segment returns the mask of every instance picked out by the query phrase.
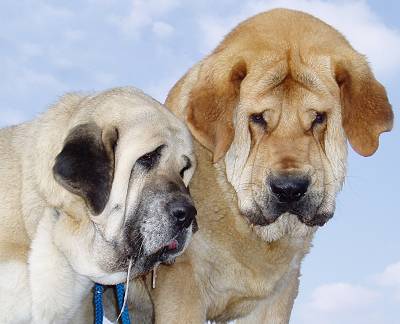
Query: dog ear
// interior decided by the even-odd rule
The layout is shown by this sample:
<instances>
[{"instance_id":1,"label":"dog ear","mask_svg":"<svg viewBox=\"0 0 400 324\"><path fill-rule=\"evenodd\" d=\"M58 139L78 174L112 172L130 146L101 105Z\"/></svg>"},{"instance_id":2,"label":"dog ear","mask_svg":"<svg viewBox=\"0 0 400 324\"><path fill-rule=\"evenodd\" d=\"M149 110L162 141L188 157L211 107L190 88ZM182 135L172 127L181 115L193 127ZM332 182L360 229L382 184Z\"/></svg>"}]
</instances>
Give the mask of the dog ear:
<instances>
[{"instance_id":1,"label":"dog ear","mask_svg":"<svg viewBox=\"0 0 400 324\"><path fill-rule=\"evenodd\" d=\"M233 118L233 111L239 100L240 85L247 73L246 63L242 60L240 60L235 63L221 69L210 64L204 63L201 69L198 81L191 90L189 96L186 119L189 127L193 135L200 143L213 152L213 161L216 162L222 158L228 150L233 140L234 135Z\"/></svg>"},{"instance_id":2,"label":"dog ear","mask_svg":"<svg viewBox=\"0 0 400 324\"><path fill-rule=\"evenodd\" d=\"M118 137L118 132L116 129L102 130L94 123L80 124L72 129L66 139L62 151L56 156L53 172L55 178L58 183L71 192L83 198L91 212L95 215L101 214L108 200L112 185L114 170L114 150Z\"/></svg>"},{"instance_id":3,"label":"dog ear","mask_svg":"<svg viewBox=\"0 0 400 324\"><path fill-rule=\"evenodd\" d=\"M342 103L342 121L345 132L350 143L354 150L361 155L366 156L370 156L377 150L379 143L379 134L392 130L393 120L393 113L384 88L375 78L368 65L364 57L356 53L352 53L352 56L338 61L335 66L335 72L336 80L340 88L341 99Z\"/></svg>"}]
</instances>

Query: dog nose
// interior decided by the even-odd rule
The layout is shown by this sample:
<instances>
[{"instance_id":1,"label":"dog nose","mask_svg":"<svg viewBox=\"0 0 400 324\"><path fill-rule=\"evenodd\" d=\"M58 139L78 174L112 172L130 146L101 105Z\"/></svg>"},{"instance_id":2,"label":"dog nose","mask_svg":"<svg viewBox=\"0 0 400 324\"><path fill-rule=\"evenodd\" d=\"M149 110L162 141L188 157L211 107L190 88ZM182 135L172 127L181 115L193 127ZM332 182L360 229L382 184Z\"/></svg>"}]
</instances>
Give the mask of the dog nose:
<instances>
[{"instance_id":1,"label":"dog nose","mask_svg":"<svg viewBox=\"0 0 400 324\"><path fill-rule=\"evenodd\" d=\"M307 190L310 182L307 178L294 176L282 176L275 178L270 181L270 187L273 194L277 197L280 202L284 203L288 203L295 202L299 200L303 197Z\"/></svg>"},{"instance_id":2,"label":"dog nose","mask_svg":"<svg viewBox=\"0 0 400 324\"><path fill-rule=\"evenodd\" d=\"M178 226L183 229L184 228L188 228L193 222L197 213L196 209L192 204L188 203L184 203L180 202L170 206L170 215L174 218L175 218Z\"/></svg>"}]
</instances>

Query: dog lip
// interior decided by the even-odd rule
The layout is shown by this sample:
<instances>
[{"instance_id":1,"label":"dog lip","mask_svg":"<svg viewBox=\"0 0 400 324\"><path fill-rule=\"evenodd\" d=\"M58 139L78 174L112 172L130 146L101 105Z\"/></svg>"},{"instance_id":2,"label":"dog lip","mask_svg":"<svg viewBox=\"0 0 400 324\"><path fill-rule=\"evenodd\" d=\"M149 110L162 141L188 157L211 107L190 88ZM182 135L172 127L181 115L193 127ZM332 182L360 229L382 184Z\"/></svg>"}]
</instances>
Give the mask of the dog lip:
<instances>
[{"instance_id":1,"label":"dog lip","mask_svg":"<svg viewBox=\"0 0 400 324\"><path fill-rule=\"evenodd\" d=\"M247 220L250 224L258 226L267 226L273 223L278 219L280 215L278 215L275 217L267 217L260 211L259 213L255 212L251 212L247 211L248 212L242 212L242 214Z\"/></svg>"},{"instance_id":2,"label":"dog lip","mask_svg":"<svg viewBox=\"0 0 400 324\"><path fill-rule=\"evenodd\" d=\"M309 206L304 206L304 203L297 202L289 203L282 203L278 201L275 201L275 209L272 213L272 215L264 215L264 220L262 225L267 226L274 223L277 220L284 214L287 213L296 216L299 221L306 225L311 227L318 226L322 227L326 224L329 219L333 217L333 213L326 212L322 213L318 213L315 209ZM256 225L261 225L260 223Z\"/></svg>"},{"instance_id":3,"label":"dog lip","mask_svg":"<svg viewBox=\"0 0 400 324\"><path fill-rule=\"evenodd\" d=\"M326 221L321 220L317 220L311 219L307 220L299 217L297 218L304 224L311 227L317 226L321 227L325 225L326 223Z\"/></svg>"},{"instance_id":4,"label":"dog lip","mask_svg":"<svg viewBox=\"0 0 400 324\"><path fill-rule=\"evenodd\" d=\"M154 251L144 255L140 255L136 260L136 265L134 262L135 270L136 270L135 274L136 276L145 274L152 270L155 266L161 263L164 264L172 264L175 260L175 258L181 254L185 247L188 236L188 229L176 233L171 239L170 239L164 244Z\"/></svg>"},{"instance_id":5,"label":"dog lip","mask_svg":"<svg viewBox=\"0 0 400 324\"><path fill-rule=\"evenodd\" d=\"M178 254L184 245L184 236L179 233L173 237L170 241L154 251L146 255L140 255L130 254L124 257L121 263L121 269L127 270L128 265L131 257L135 262L142 258L147 259L151 259L163 262L163 261L168 259L170 256ZM180 235L182 237L180 240Z\"/></svg>"},{"instance_id":6,"label":"dog lip","mask_svg":"<svg viewBox=\"0 0 400 324\"><path fill-rule=\"evenodd\" d=\"M321 227L325 225L333 216L333 213L324 213L320 214L315 214L313 217L309 218L304 217L300 216L297 215L298 219L303 223L308 226L312 227L317 226Z\"/></svg>"},{"instance_id":7,"label":"dog lip","mask_svg":"<svg viewBox=\"0 0 400 324\"><path fill-rule=\"evenodd\" d=\"M258 221L250 221L254 224L260 226L267 226L272 224L282 215L278 215L280 216L269 218L264 217L261 219L256 220Z\"/></svg>"},{"instance_id":8,"label":"dog lip","mask_svg":"<svg viewBox=\"0 0 400 324\"><path fill-rule=\"evenodd\" d=\"M178 235L177 235L165 244L163 245L154 252L149 255L153 255L166 252L174 251L178 249L179 245L179 243L177 239L178 237Z\"/></svg>"},{"instance_id":9,"label":"dog lip","mask_svg":"<svg viewBox=\"0 0 400 324\"><path fill-rule=\"evenodd\" d=\"M171 256L175 256L180 253L183 249L185 245L186 239L186 231L182 231L177 234L165 244L163 245L158 249L154 252L148 255L147 257L154 257L158 258L162 262L166 260Z\"/></svg>"},{"instance_id":10,"label":"dog lip","mask_svg":"<svg viewBox=\"0 0 400 324\"><path fill-rule=\"evenodd\" d=\"M266 215L262 212L259 214L255 213L255 214L247 212L243 214L248 220L252 224L258 226L267 226L272 224L278 220L283 214L288 213L297 217L299 221L308 226L313 227L317 226L322 227L327 223L329 219L333 217L333 213L308 213L300 209L296 209L296 206L292 206L289 204L276 204L280 207L279 210L272 214Z\"/></svg>"},{"instance_id":11,"label":"dog lip","mask_svg":"<svg viewBox=\"0 0 400 324\"><path fill-rule=\"evenodd\" d=\"M175 238L174 238L166 244L162 250L163 250L163 252L160 256L160 261L163 262L168 262L169 260L174 258L180 254L183 250L185 246L186 240L186 236L184 232L179 232L176 236Z\"/></svg>"}]
</instances>

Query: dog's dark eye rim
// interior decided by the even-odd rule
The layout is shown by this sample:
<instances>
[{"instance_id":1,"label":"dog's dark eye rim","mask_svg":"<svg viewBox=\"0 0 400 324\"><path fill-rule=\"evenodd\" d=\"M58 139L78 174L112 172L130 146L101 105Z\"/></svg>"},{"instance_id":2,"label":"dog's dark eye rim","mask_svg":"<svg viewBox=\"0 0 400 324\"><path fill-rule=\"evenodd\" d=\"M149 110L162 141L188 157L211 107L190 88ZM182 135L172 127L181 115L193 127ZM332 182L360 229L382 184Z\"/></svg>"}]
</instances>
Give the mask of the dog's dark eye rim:
<instances>
[{"instance_id":1,"label":"dog's dark eye rim","mask_svg":"<svg viewBox=\"0 0 400 324\"><path fill-rule=\"evenodd\" d=\"M192 164L190 160L187 156L184 156L184 158L186 162L185 166L181 169L179 173L182 179L184 176L185 171L186 171L192 167Z\"/></svg>"},{"instance_id":2,"label":"dog's dark eye rim","mask_svg":"<svg viewBox=\"0 0 400 324\"><path fill-rule=\"evenodd\" d=\"M326 120L326 113L324 112L316 112L315 115L315 117L312 123L312 127L313 126L320 124L323 124Z\"/></svg>"},{"instance_id":3,"label":"dog's dark eye rim","mask_svg":"<svg viewBox=\"0 0 400 324\"><path fill-rule=\"evenodd\" d=\"M159 161L161 154L161 153L163 149L166 145L164 144L159 146L156 149L143 155L137 159L136 163L144 167L149 170L150 169Z\"/></svg>"},{"instance_id":4,"label":"dog's dark eye rim","mask_svg":"<svg viewBox=\"0 0 400 324\"><path fill-rule=\"evenodd\" d=\"M250 119L253 123L258 124L264 127L268 124L264 118L263 113L254 113L250 115Z\"/></svg>"}]
</instances>

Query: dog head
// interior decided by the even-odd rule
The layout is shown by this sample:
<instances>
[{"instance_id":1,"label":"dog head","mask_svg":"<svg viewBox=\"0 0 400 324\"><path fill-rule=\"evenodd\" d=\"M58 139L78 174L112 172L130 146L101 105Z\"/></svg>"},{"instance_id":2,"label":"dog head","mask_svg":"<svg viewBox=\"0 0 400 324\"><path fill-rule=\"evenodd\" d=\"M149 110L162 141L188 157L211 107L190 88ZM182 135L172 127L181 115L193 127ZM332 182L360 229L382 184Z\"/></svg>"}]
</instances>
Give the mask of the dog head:
<instances>
[{"instance_id":1,"label":"dog head","mask_svg":"<svg viewBox=\"0 0 400 324\"><path fill-rule=\"evenodd\" d=\"M126 272L130 258L133 263L133 274L138 275L149 271L158 263L171 261L185 249L196 226L196 212L187 187L194 171L195 165L190 134L184 125L166 109L158 103L137 90L129 89L116 89L81 100L69 131L54 162L53 173L57 183L65 189L58 207L64 213L77 220L85 228L78 231L85 237L83 246L75 248L91 250L89 254L98 270L84 270L82 258L70 258L79 273L85 273L97 282L108 283L119 280L113 274ZM83 213L85 220L80 219Z\"/></svg>"},{"instance_id":2,"label":"dog head","mask_svg":"<svg viewBox=\"0 0 400 324\"><path fill-rule=\"evenodd\" d=\"M377 150L379 134L392 128L393 114L384 88L374 77L364 57L355 51L338 32L318 19L306 14L289 10L275 10L255 16L242 23L230 33L211 55L194 67L172 91L170 95L188 86L185 107L177 114L182 114L195 138L213 153L214 163L224 157L227 177L237 193L240 211L268 239L274 239L273 229L281 233L293 230L304 233L314 226L322 226L332 217L335 207L335 197L344 180L347 153L346 138L358 154L369 156Z\"/></svg>"}]
</instances>

